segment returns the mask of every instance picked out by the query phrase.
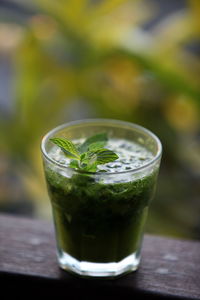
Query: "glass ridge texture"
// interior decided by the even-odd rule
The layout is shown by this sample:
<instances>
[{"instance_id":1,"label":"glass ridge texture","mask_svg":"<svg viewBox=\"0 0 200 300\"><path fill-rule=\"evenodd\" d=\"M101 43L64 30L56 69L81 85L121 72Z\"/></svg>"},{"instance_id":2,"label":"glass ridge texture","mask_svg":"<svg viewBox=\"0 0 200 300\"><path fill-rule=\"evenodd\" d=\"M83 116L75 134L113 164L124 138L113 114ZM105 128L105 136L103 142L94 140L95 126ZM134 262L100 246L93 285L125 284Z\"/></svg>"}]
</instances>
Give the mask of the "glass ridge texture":
<instances>
[{"instance_id":1,"label":"glass ridge texture","mask_svg":"<svg viewBox=\"0 0 200 300\"><path fill-rule=\"evenodd\" d=\"M151 131L132 123L107 119L91 119L77 121L64 124L52 130L43 138L41 146L43 155L44 169L48 191L51 202L57 245L57 256L60 267L75 274L86 277L107 277L114 278L120 275L136 270L139 266L144 227L148 213L149 205L154 195L162 151L162 147L158 138ZM121 139L140 144L153 154L152 159L140 168L120 172L108 173L94 172L96 173L84 172L65 166L51 158L50 151L54 145L49 139L53 137L64 137L72 141L81 138L86 138L100 132L107 132L109 138Z\"/></svg>"}]
</instances>

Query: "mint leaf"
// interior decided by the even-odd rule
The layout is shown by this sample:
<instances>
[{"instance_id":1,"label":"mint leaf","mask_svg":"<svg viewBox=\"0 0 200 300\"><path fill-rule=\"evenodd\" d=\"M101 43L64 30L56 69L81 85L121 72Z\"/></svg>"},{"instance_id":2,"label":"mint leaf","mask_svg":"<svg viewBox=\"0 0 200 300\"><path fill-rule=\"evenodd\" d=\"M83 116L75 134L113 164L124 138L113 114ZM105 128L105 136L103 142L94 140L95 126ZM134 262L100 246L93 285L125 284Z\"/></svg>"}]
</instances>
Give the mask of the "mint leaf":
<instances>
[{"instance_id":1,"label":"mint leaf","mask_svg":"<svg viewBox=\"0 0 200 300\"><path fill-rule=\"evenodd\" d=\"M95 151L90 151L86 152L84 156L81 161L81 165L83 166L85 170L88 170L92 168L96 168L98 164L103 164L114 161L118 158L118 155L112 151L108 149L103 148Z\"/></svg>"},{"instance_id":2,"label":"mint leaf","mask_svg":"<svg viewBox=\"0 0 200 300\"><path fill-rule=\"evenodd\" d=\"M83 161L84 161L84 160L86 156L86 151L84 154L83 152L80 156L80 160Z\"/></svg>"},{"instance_id":3,"label":"mint leaf","mask_svg":"<svg viewBox=\"0 0 200 300\"><path fill-rule=\"evenodd\" d=\"M51 138L50 140L55 144L60 147L63 152L64 152L65 156L72 159L76 159L78 160L80 159L80 155L79 152L74 144L70 141L64 138Z\"/></svg>"},{"instance_id":4,"label":"mint leaf","mask_svg":"<svg viewBox=\"0 0 200 300\"><path fill-rule=\"evenodd\" d=\"M97 170L97 164L95 163L91 164L90 164L84 167L83 170L87 171L88 172L96 172Z\"/></svg>"},{"instance_id":5,"label":"mint leaf","mask_svg":"<svg viewBox=\"0 0 200 300\"><path fill-rule=\"evenodd\" d=\"M72 160L69 165L69 167L77 169L79 169L79 164L77 160Z\"/></svg>"},{"instance_id":6,"label":"mint leaf","mask_svg":"<svg viewBox=\"0 0 200 300\"><path fill-rule=\"evenodd\" d=\"M101 142L103 144L101 144L102 146L100 147L104 147L107 141L108 141L108 137L106 132L102 132L104 133L100 133L92 136L86 139L82 145L78 148L80 152L80 153L84 153L84 152L88 151L90 145L97 142Z\"/></svg>"},{"instance_id":7,"label":"mint leaf","mask_svg":"<svg viewBox=\"0 0 200 300\"><path fill-rule=\"evenodd\" d=\"M96 142L89 145L88 148L89 151L95 151L100 149L104 147L105 146L105 142L103 141L98 141L100 142Z\"/></svg>"},{"instance_id":8,"label":"mint leaf","mask_svg":"<svg viewBox=\"0 0 200 300\"><path fill-rule=\"evenodd\" d=\"M91 156L91 160L93 160L95 159L97 164L104 164L106 163L116 161L114 160L118 159L118 155L111 150L103 148L101 149L99 149L93 152L91 150L89 153L90 158Z\"/></svg>"}]
</instances>

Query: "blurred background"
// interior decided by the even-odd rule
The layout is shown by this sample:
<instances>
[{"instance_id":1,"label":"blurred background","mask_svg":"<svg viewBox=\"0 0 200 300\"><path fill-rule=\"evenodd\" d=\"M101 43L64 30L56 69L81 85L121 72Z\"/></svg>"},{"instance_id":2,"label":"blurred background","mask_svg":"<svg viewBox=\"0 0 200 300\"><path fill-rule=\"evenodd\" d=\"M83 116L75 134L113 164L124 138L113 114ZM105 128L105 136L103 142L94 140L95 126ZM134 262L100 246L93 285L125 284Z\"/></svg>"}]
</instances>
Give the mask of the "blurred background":
<instances>
[{"instance_id":1,"label":"blurred background","mask_svg":"<svg viewBox=\"0 0 200 300\"><path fill-rule=\"evenodd\" d=\"M51 213L42 170L40 143L42 136L53 127L68 121L89 118L112 118L134 122L146 127L158 135L162 142L164 149L156 196L152 203L146 229L150 233L183 238L200 239L200 0L194 0L108 0L11 0L0 0L0 212L50 219Z\"/></svg>"}]
</instances>

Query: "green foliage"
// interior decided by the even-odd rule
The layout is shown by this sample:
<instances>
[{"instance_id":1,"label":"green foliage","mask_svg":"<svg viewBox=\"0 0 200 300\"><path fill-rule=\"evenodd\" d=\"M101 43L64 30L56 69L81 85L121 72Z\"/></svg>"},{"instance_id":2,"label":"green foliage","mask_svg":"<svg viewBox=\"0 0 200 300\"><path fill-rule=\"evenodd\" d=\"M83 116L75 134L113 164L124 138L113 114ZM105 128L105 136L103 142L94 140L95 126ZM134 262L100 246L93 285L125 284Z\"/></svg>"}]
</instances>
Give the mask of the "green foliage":
<instances>
[{"instance_id":1,"label":"green foliage","mask_svg":"<svg viewBox=\"0 0 200 300\"><path fill-rule=\"evenodd\" d=\"M80 154L78 150L74 144L70 141L64 138L51 138L50 140L56 145L61 148L62 151L64 152L65 156L71 159L81 160L80 159Z\"/></svg>"},{"instance_id":2,"label":"green foliage","mask_svg":"<svg viewBox=\"0 0 200 300\"><path fill-rule=\"evenodd\" d=\"M93 148L99 148L105 146L106 143L108 139L107 134L108 133L100 133L95 135L94 135L86 139L79 147L79 151L82 153L89 150L96 150Z\"/></svg>"},{"instance_id":3,"label":"green foliage","mask_svg":"<svg viewBox=\"0 0 200 300\"><path fill-rule=\"evenodd\" d=\"M51 138L50 140L60 148L64 152L65 156L74 160L71 161L69 166L76 169L83 170L89 172L97 172L97 165L103 164L115 161L118 157L118 155L109 149L103 148L105 145L108 138L106 133L100 133L87 138L82 144L77 147L74 143L64 138Z\"/></svg>"}]
</instances>

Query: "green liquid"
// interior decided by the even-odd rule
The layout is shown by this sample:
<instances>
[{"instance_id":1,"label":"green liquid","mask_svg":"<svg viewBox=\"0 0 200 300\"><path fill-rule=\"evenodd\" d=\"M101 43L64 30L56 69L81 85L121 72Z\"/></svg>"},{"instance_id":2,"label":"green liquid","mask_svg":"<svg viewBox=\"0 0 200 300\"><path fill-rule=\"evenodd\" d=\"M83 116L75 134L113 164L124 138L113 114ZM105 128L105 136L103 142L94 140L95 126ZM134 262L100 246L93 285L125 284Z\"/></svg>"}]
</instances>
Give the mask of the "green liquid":
<instances>
[{"instance_id":1,"label":"green liquid","mask_svg":"<svg viewBox=\"0 0 200 300\"><path fill-rule=\"evenodd\" d=\"M80 261L86 261L103 263L120 261L138 250L140 246L144 226L148 210L149 203L153 195L157 176L157 170L149 175L133 181L118 183L106 183L96 182L92 175L75 174L71 178L67 178L48 167L46 169L46 177L49 193L51 199L58 246L63 251Z\"/></svg>"}]
</instances>

